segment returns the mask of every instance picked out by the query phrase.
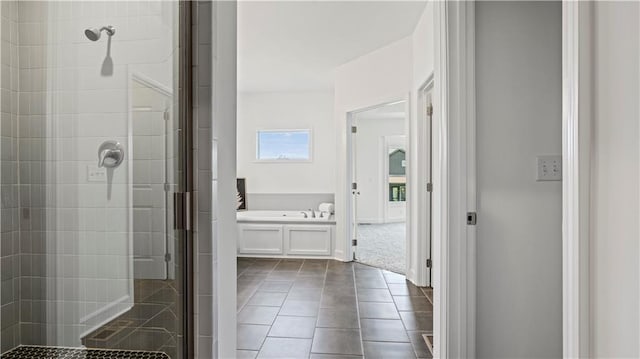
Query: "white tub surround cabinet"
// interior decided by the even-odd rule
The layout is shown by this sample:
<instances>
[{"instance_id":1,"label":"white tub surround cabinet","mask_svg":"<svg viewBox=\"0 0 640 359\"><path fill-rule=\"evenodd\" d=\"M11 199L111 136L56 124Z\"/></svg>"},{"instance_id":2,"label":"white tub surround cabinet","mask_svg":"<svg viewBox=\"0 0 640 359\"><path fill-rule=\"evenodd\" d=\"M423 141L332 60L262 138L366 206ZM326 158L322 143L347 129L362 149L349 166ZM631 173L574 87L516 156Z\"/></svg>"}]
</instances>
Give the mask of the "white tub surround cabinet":
<instances>
[{"instance_id":1,"label":"white tub surround cabinet","mask_svg":"<svg viewBox=\"0 0 640 359\"><path fill-rule=\"evenodd\" d=\"M305 220L301 218L281 216L253 218L245 215L238 215L238 255L248 257L271 257L278 258L282 257L301 258L333 258L335 223L332 218L322 220L311 218Z\"/></svg>"}]
</instances>

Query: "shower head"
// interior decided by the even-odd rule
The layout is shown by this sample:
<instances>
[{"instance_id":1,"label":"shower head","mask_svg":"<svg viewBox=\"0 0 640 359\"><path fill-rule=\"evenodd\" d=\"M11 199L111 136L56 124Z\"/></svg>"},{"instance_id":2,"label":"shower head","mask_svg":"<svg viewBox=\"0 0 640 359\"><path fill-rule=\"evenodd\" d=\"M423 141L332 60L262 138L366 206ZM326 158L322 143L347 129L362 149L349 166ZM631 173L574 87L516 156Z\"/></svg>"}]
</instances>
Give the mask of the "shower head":
<instances>
[{"instance_id":1,"label":"shower head","mask_svg":"<svg viewBox=\"0 0 640 359\"><path fill-rule=\"evenodd\" d=\"M89 28L85 30L85 35L88 39L92 41L96 41L100 39L101 33L102 31L106 31L107 35L112 36L115 34L115 28L112 26L105 26L99 29L97 28Z\"/></svg>"}]
</instances>

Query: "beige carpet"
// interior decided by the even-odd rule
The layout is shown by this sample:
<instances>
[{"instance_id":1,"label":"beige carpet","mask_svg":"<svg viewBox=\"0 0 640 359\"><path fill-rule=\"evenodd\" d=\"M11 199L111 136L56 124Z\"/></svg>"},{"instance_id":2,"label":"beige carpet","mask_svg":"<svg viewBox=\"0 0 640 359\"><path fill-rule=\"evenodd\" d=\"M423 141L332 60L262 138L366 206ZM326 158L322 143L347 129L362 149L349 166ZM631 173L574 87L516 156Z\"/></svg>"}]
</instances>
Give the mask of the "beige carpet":
<instances>
[{"instance_id":1,"label":"beige carpet","mask_svg":"<svg viewBox=\"0 0 640 359\"><path fill-rule=\"evenodd\" d=\"M366 264L398 273L405 274L406 262L406 223L390 223L388 224L360 224L359 229L358 244L356 252L356 261Z\"/></svg>"}]
</instances>

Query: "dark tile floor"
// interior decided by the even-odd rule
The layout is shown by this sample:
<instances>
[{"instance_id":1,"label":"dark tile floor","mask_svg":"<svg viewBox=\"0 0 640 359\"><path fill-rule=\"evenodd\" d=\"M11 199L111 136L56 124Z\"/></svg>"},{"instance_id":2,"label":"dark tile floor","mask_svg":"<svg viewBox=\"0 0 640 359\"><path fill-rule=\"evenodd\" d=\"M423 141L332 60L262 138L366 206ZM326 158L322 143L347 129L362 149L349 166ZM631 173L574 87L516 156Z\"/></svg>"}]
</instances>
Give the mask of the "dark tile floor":
<instances>
[{"instance_id":1,"label":"dark tile floor","mask_svg":"<svg viewBox=\"0 0 640 359\"><path fill-rule=\"evenodd\" d=\"M432 358L421 334L432 334L432 314L431 289L415 287L401 275L360 264L326 260L290 260L238 258L238 358L291 358L334 359L367 358Z\"/></svg>"},{"instance_id":2,"label":"dark tile floor","mask_svg":"<svg viewBox=\"0 0 640 359\"><path fill-rule=\"evenodd\" d=\"M139 350L148 351L156 351L165 353L172 358L176 357L177 320L176 311L178 296L174 280L161 280L135 279L134 284L134 295L135 301L134 305L130 310L83 338L83 344L90 348Z\"/></svg>"}]
</instances>

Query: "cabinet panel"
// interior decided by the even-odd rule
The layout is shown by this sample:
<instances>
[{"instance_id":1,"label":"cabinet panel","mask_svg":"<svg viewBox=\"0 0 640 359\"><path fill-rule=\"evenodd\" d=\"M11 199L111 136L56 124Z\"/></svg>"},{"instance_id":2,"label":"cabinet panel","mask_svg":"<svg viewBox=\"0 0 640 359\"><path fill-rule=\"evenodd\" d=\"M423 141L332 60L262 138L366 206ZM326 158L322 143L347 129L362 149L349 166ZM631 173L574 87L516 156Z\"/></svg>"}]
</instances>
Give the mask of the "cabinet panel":
<instances>
[{"instance_id":1,"label":"cabinet panel","mask_svg":"<svg viewBox=\"0 0 640 359\"><path fill-rule=\"evenodd\" d=\"M288 225L284 227L284 237L287 250L287 254L296 255L330 255L332 246L332 234L330 226L314 225Z\"/></svg>"},{"instance_id":2,"label":"cabinet panel","mask_svg":"<svg viewBox=\"0 0 640 359\"><path fill-rule=\"evenodd\" d=\"M283 225L258 225L252 224L250 225L239 225L239 253L244 254L283 254Z\"/></svg>"}]
</instances>

